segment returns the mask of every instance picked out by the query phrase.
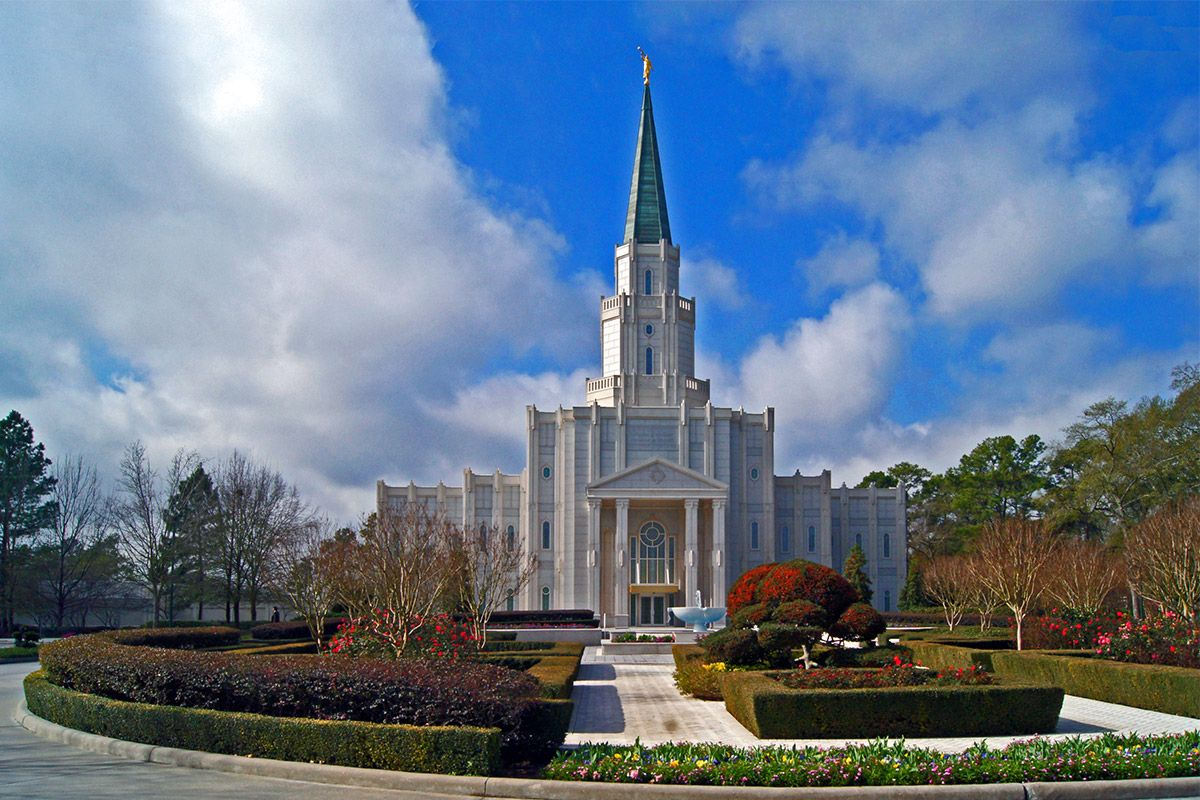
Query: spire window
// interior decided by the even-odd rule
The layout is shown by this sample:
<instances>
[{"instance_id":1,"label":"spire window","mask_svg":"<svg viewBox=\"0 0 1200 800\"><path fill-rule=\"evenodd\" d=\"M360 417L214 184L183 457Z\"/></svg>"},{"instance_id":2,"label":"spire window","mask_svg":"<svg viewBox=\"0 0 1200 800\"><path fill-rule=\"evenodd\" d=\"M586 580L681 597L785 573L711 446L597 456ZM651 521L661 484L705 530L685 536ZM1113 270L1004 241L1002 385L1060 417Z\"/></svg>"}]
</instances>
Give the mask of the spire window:
<instances>
[{"instance_id":1,"label":"spire window","mask_svg":"<svg viewBox=\"0 0 1200 800\"><path fill-rule=\"evenodd\" d=\"M644 295L650 296L653 292L652 270L647 269L644 274Z\"/></svg>"},{"instance_id":2,"label":"spire window","mask_svg":"<svg viewBox=\"0 0 1200 800\"><path fill-rule=\"evenodd\" d=\"M645 351L645 375L654 375L653 352L653 348L647 347Z\"/></svg>"}]
</instances>

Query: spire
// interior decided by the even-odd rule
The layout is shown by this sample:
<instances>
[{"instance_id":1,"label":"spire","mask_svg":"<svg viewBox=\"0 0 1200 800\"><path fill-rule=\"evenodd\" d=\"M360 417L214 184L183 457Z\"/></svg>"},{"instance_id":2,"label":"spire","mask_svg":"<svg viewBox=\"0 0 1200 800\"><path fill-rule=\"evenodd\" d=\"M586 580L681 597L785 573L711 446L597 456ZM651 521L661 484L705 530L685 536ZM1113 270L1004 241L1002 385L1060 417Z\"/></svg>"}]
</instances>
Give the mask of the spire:
<instances>
[{"instance_id":1,"label":"spire","mask_svg":"<svg viewBox=\"0 0 1200 800\"><path fill-rule=\"evenodd\" d=\"M624 241L635 241L639 243L658 243L660 239L671 240L664 188L652 108L650 89L647 75L645 83L630 197L626 220Z\"/></svg>"}]
</instances>

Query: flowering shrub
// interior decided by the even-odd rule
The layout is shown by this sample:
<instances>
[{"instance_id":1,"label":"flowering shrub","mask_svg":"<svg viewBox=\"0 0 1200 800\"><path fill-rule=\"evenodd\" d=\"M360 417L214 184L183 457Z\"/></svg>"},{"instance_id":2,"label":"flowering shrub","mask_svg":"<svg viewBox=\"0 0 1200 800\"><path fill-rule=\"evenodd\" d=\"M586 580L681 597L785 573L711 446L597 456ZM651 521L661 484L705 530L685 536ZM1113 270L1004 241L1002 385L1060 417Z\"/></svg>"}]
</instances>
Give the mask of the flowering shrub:
<instances>
[{"instance_id":1,"label":"flowering shrub","mask_svg":"<svg viewBox=\"0 0 1200 800\"><path fill-rule=\"evenodd\" d=\"M339 625L337 632L330 640L330 653L354 656L393 657L400 654L405 657L454 660L478 652L479 644L466 623L443 614L420 620L414 620L410 628L415 627L403 646L400 626L407 624L386 610L377 609L367 616L346 621Z\"/></svg>"},{"instance_id":2,"label":"flowering shrub","mask_svg":"<svg viewBox=\"0 0 1200 800\"><path fill-rule=\"evenodd\" d=\"M1023 632L1024 647L1031 649L1091 649L1095 647L1097 636L1103 633L1112 631L1119 623L1110 617L1098 616L1092 617L1073 615L1067 611L1055 608L1048 614L1030 618L1026 621ZM1117 618L1122 615L1117 611Z\"/></svg>"},{"instance_id":3,"label":"flowering shrub","mask_svg":"<svg viewBox=\"0 0 1200 800\"><path fill-rule=\"evenodd\" d=\"M1200 730L1182 734L1151 736L1108 734L1089 739L1071 738L1054 741L1038 738L1015 742L999 750L980 742L961 753L947 753L881 740L862 744L828 748L812 747L756 747L751 749L715 744L666 744L654 746L589 744L558 755L543 771L546 779L680 785L813 787L832 786L964 784L1127 779L1195 776L1200 773Z\"/></svg>"},{"instance_id":4,"label":"flowering shrub","mask_svg":"<svg viewBox=\"0 0 1200 800\"><path fill-rule=\"evenodd\" d=\"M849 668L825 668L793 671L771 676L789 688L804 689L853 689L932 685L940 686L989 685L994 682L992 676L981 668L974 666L967 669L956 669L939 672L916 668L914 664L902 662L897 656L895 663L879 669Z\"/></svg>"},{"instance_id":5,"label":"flowering shrub","mask_svg":"<svg viewBox=\"0 0 1200 800\"><path fill-rule=\"evenodd\" d=\"M671 643L676 640L673 634L658 635L625 633L612 636L611 641L615 643Z\"/></svg>"},{"instance_id":6,"label":"flowering shrub","mask_svg":"<svg viewBox=\"0 0 1200 800\"><path fill-rule=\"evenodd\" d=\"M1121 622L1111 633L1103 632L1098 634L1095 641L1096 653L1102 656L1120 661L1196 668L1200 668L1200 628L1194 623L1170 612L1139 621L1123 617L1117 612Z\"/></svg>"}]
</instances>

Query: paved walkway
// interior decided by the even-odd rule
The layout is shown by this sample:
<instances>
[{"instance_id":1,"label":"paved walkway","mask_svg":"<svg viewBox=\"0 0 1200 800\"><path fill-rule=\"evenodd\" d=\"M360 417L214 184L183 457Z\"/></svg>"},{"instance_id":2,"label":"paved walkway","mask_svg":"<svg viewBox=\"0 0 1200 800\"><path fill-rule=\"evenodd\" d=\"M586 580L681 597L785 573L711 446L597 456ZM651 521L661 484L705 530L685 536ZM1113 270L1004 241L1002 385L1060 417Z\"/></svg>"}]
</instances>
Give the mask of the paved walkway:
<instances>
[{"instance_id":1,"label":"paved walkway","mask_svg":"<svg viewBox=\"0 0 1200 800\"><path fill-rule=\"evenodd\" d=\"M633 743L636 738L645 744L690 740L748 746L773 744L829 746L857 740L758 740L729 714L720 701L705 701L682 696L672 682L673 662L671 655L602 656L598 647L587 647L572 697L576 705L566 744L576 745L588 742ZM1069 696L1065 697L1055 737L1096 734L1110 731L1133 732L1144 734L1181 732L1200 728L1200 720ZM908 744L952 752L961 751L985 737L908 739ZM1000 736L986 738L989 744L999 746L1028 737Z\"/></svg>"}]
</instances>

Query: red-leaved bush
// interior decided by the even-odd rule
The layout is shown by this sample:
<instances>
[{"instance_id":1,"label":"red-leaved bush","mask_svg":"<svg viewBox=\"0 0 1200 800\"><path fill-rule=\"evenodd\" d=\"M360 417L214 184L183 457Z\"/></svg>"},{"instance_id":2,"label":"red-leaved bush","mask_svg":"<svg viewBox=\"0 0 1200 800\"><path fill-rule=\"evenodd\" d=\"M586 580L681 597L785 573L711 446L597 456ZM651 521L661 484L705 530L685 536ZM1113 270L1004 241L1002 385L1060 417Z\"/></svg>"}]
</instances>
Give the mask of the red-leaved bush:
<instances>
[{"instance_id":1,"label":"red-leaved bush","mask_svg":"<svg viewBox=\"0 0 1200 800\"><path fill-rule=\"evenodd\" d=\"M738 578L728 592L726 604L726 613L731 617L743 607L757 602L756 596L760 580L775 567L775 564L764 564L751 569Z\"/></svg>"}]
</instances>

